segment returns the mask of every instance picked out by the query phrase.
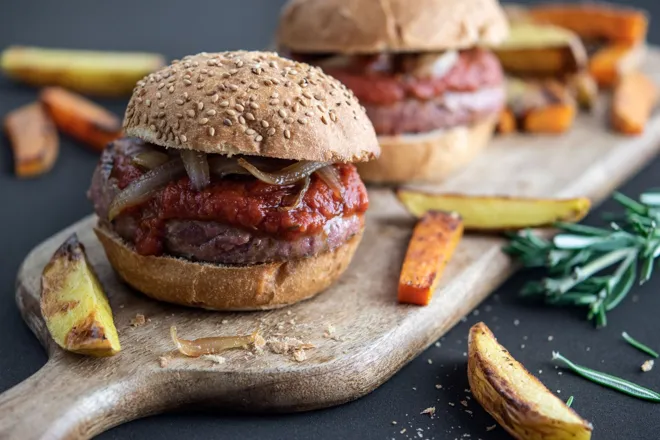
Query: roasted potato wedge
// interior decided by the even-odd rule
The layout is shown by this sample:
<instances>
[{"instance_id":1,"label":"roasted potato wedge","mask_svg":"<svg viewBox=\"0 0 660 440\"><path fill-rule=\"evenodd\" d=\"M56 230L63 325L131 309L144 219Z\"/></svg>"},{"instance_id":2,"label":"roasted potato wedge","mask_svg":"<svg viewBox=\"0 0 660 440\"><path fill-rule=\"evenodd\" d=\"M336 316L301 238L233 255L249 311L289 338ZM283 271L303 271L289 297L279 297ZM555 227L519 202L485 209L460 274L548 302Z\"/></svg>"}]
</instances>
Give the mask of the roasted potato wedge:
<instances>
[{"instance_id":1,"label":"roasted potato wedge","mask_svg":"<svg viewBox=\"0 0 660 440\"><path fill-rule=\"evenodd\" d=\"M86 144L95 150L101 152L107 144L121 136L121 121L117 116L82 96L59 87L47 87L40 93L40 100L50 114L59 130Z\"/></svg>"},{"instance_id":2,"label":"roasted potato wedge","mask_svg":"<svg viewBox=\"0 0 660 440\"><path fill-rule=\"evenodd\" d=\"M484 322L472 326L469 336L468 378L472 395L497 422L516 439L525 440L590 440L593 426L581 417L547 389L537 378L532 375L499 343Z\"/></svg>"},{"instance_id":3,"label":"roasted potato wedge","mask_svg":"<svg viewBox=\"0 0 660 440\"><path fill-rule=\"evenodd\" d=\"M511 27L509 37L500 45L492 49L498 57L503 68L507 73L519 76L556 77L579 72L587 65L587 52L580 38L571 31L551 25L544 25L532 23L513 23Z\"/></svg>"},{"instance_id":4,"label":"roasted potato wedge","mask_svg":"<svg viewBox=\"0 0 660 440\"><path fill-rule=\"evenodd\" d=\"M577 111L577 106L575 100L571 95L567 86L554 80L534 81L527 81L515 78L507 78L507 105L513 112L523 131L532 133L559 134L563 133L572 127Z\"/></svg>"},{"instance_id":5,"label":"roasted potato wedge","mask_svg":"<svg viewBox=\"0 0 660 440\"><path fill-rule=\"evenodd\" d=\"M614 86L623 75L637 70L641 65L646 55L647 48L645 44L639 44L631 47L623 44L612 44L601 48L592 55L589 62L589 71L596 80L599 86L605 88L610 88Z\"/></svg>"},{"instance_id":6,"label":"roasted potato wedge","mask_svg":"<svg viewBox=\"0 0 660 440\"><path fill-rule=\"evenodd\" d=\"M438 211L457 212L462 218L465 229L475 231L493 231L514 230L550 226L557 222L576 222L581 220L589 211L591 204L588 198L562 199L542 199L488 196L476 196L457 194L434 194L404 189L398 189L397 196L411 214L417 217L422 217L427 211Z\"/></svg>"},{"instance_id":7,"label":"roasted potato wedge","mask_svg":"<svg viewBox=\"0 0 660 440\"><path fill-rule=\"evenodd\" d=\"M428 305L442 276L445 266L451 258L463 234L463 225L459 214L434 211L429 211L423 216L415 227L403 264L398 289L398 302L403 303L421 305Z\"/></svg>"},{"instance_id":8,"label":"roasted potato wedge","mask_svg":"<svg viewBox=\"0 0 660 440\"><path fill-rule=\"evenodd\" d=\"M643 133L647 122L654 107L657 103L659 95L658 88L650 78L639 72L633 72L623 76L615 88L613 97L610 117L613 128L620 133L628 135L638 135Z\"/></svg>"},{"instance_id":9,"label":"roasted potato wedge","mask_svg":"<svg viewBox=\"0 0 660 440\"><path fill-rule=\"evenodd\" d=\"M123 52L111 52L49 49L43 48L14 46L7 49L1 54L0 65L5 74L13 79L37 86L58 85L81 93L105 96L129 96L138 81L148 74L164 66L165 59L160 55L151 53Z\"/></svg>"},{"instance_id":10,"label":"roasted potato wedge","mask_svg":"<svg viewBox=\"0 0 660 440\"><path fill-rule=\"evenodd\" d=\"M42 276L42 287L40 303L42 313L49 331L55 342L65 350L81 354L99 357L110 356L119 352L121 347L108 300L91 266L87 260L83 246L75 234L66 240L56 252L44 269Z\"/></svg>"},{"instance_id":11,"label":"roasted potato wedge","mask_svg":"<svg viewBox=\"0 0 660 440\"><path fill-rule=\"evenodd\" d=\"M52 121L40 103L36 102L24 106L11 112L5 117L4 126L7 135L10 141L14 157L14 166L16 175L20 177L33 177L47 172L53 167L59 152L59 141L57 131Z\"/></svg>"},{"instance_id":12,"label":"roasted potato wedge","mask_svg":"<svg viewBox=\"0 0 660 440\"><path fill-rule=\"evenodd\" d=\"M606 3L558 4L546 3L529 8L528 12L535 22L552 24L571 30L584 39L593 40L604 39L611 42L632 45L645 41L648 27L648 18L645 11Z\"/></svg>"}]
</instances>

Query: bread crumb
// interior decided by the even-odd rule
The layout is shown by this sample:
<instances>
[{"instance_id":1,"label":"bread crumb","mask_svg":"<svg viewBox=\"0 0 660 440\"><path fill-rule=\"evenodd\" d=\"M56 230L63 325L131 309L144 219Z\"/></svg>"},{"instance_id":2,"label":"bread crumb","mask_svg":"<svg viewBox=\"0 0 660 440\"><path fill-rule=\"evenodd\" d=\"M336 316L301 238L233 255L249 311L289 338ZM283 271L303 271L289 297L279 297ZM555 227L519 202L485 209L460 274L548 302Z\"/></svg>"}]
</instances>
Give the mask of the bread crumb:
<instances>
[{"instance_id":1,"label":"bread crumb","mask_svg":"<svg viewBox=\"0 0 660 440\"><path fill-rule=\"evenodd\" d=\"M647 372L651 371L654 365L654 360L647 360L642 364L641 369L643 372Z\"/></svg>"},{"instance_id":2,"label":"bread crumb","mask_svg":"<svg viewBox=\"0 0 660 440\"><path fill-rule=\"evenodd\" d=\"M473 411L465 409L467 410L464 411L470 415L474 414L473 413Z\"/></svg>"},{"instance_id":3,"label":"bread crumb","mask_svg":"<svg viewBox=\"0 0 660 440\"><path fill-rule=\"evenodd\" d=\"M145 325L146 323L146 319L144 315L139 313L130 321L131 326L135 327L139 327Z\"/></svg>"},{"instance_id":4,"label":"bread crumb","mask_svg":"<svg viewBox=\"0 0 660 440\"><path fill-rule=\"evenodd\" d=\"M406 428L403 428L400 432L400 434L404 434L406 432Z\"/></svg>"},{"instance_id":5,"label":"bread crumb","mask_svg":"<svg viewBox=\"0 0 660 440\"><path fill-rule=\"evenodd\" d=\"M266 341L266 344L270 351L276 354L291 355L294 360L298 362L301 362L307 359L305 350L316 348L311 344L306 343L296 338L286 337L282 339L271 338Z\"/></svg>"},{"instance_id":6,"label":"bread crumb","mask_svg":"<svg viewBox=\"0 0 660 440\"><path fill-rule=\"evenodd\" d=\"M205 360L211 361L214 364L219 364L217 365L224 364L227 360L223 357L218 355L208 354L206 355L202 355L201 358Z\"/></svg>"},{"instance_id":7,"label":"bread crumb","mask_svg":"<svg viewBox=\"0 0 660 440\"><path fill-rule=\"evenodd\" d=\"M159 360L159 364L161 368L165 368L169 365L170 359L170 358L165 356L161 356L157 359Z\"/></svg>"},{"instance_id":8,"label":"bread crumb","mask_svg":"<svg viewBox=\"0 0 660 440\"><path fill-rule=\"evenodd\" d=\"M433 364L433 363L432 359L429 359L427 360L428 364Z\"/></svg>"},{"instance_id":9,"label":"bread crumb","mask_svg":"<svg viewBox=\"0 0 660 440\"><path fill-rule=\"evenodd\" d=\"M221 322L221 324L227 324L228 322L228 320L227 319L223 319Z\"/></svg>"},{"instance_id":10,"label":"bread crumb","mask_svg":"<svg viewBox=\"0 0 660 440\"><path fill-rule=\"evenodd\" d=\"M517 319L515 319L513 323L515 325L513 326L518 326L520 323L521 322Z\"/></svg>"},{"instance_id":11,"label":"bread crumb","mask_svg":"<svg viewBox=\"0 0 660 440\"><path fill-rule=\"evenodd\" d=\"M452 402L448 402L449 405L453 407L456 405Z\"/></svg>"},{"instance_id":12,"label":"bread crumb","mask_svg":"<svg viewBox=\"0 0 660 440\"><path fill-rule=\"evenodd\" d=\"M395 421L390 422L393 424L391 425L397 425L397 422Z\"/></svg>"},{"instance_id":13,"label":"bread crumb","mask_svg":"<svg viewBox=\"0 0 660 440\"><path fill-rule=\"evenodd\" d=\"M122 309L126 306L123 304L122 304L118 306L120 307L118 308Z\"/></svg>"},{"instance_id":14,"label":"bread crumb","mask_svg":"<svg viewBox=\"0 0 660 440\"><path fill-rule=\"evenodd\" d=\"M328 338L336 340L338 340L338 339L335 335L335 333L336 329L334 325L330 324L328 324L324 332L323 336L324 338Z\"/></svg>"},{"instance_id":15,"label":"bread crumb","mask_svg":"<svg viewBox=\"0 0 660 440\"><path fill-rule=\"evenodd\" d=\"M255 336L254 343L254 347L258 349L263 349L263 348L266 344L266 342L264 338L259 334L256 334Z\"/></svg>"},{"instance_id":16,"label":"bread crumb","mask_svg":"<svg viewBox=\"0 0 660 440\"><path fill-rule=\"evenodd\" d=\"M442 385L440 384L435 384L435 388L437 389L441 389L442 387Z\"/></svg>"},{"instance_id":17,"label":"bread crumb","mask_svg":"<svg viewBox=\"0 0 660 440\"><path fill-rule=\"evenodd\" d=\"M549 342L553 341L554 337L551 335L548 336L548 340Z\"/></svg>"},{"instance_id":18,"label":"bread crumb","mask_svg":"<svg viewBox=\"0 0 660 440\"><path fill-rule=\"evenodd\" d=\"M306 360L307 358L304 349L295 349L293 352L293 359L298 362L302 362Z\"/></svg>"},{"instance_id":19,"label":"bread crumb","mask_svg":"<svg viewBox=\"0 0 660 440\"><path fill-rule=\"evenodd\" d=\"M465 407L469 406L468 405L468 402L465 400L460 401L460 403Z\"/></svg>"},{"instance_id":20,"label":"bread crumb","mask_svg":"<svg viewBox=\"0 0 660 440\"><path fill-rule=\"evenodd\" d=\"M435 347L441 347L441 343L438 341L439 342L435 342Z\"/></svg>"},{"instance_id":21,"label":"bread crumb","mask_svg":"<svg viewBox=\"0 0 660 440\"><path fill-rule=\"evenodd\" d=\"M494 424L490 426L488 426L486 427L486 431L489 432L495 429L497 426L498 425Z\"/></svg>"},{"instance_id":22,"label":"bread crumb","mask_svg":"<svg viewBox=\"0 0 660 440\"><path fill-rule=\"evenodd\" d=\"M287 312L287 315L291 315L292 313L289 309Z\"/></svg>"},{"instance_id":23,"label":"bread crumb","mask_svg":"<svg viewBox=\"0 0 660 440\"><path fill-rule=\"evenodd\" d=\"M434 407L429 407L425 409L419 414L429 414L427 415L432 416L435 414L436 408Z\"/></svg>"}]
</instances>

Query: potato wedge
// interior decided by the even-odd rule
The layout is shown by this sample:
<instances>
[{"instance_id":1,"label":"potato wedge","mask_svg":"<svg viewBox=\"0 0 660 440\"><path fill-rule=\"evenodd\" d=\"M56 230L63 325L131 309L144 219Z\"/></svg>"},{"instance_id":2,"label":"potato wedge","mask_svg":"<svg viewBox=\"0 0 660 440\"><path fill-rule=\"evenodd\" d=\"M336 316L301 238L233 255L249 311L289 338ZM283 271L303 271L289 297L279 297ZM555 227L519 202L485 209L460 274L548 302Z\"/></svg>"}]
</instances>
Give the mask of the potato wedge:
<instances>
[{"instance_id":1,"label":"potato wedge","mask_svg":"<svg viewBox=\"0 0 660 440\"><path fill-rule=\"evenodd\" d=\"M84 143L100 152L112 141L121 136L121 121L117 116L82 96L58 87L47 87L40 94L41 101L52 117L59 130Z\"/></svg>"},{"instance_id":2,"label":"potato wedge","mask_svg":"<svg viewBox=\"0 0 660 440\"><path fill-rule=\"evenodd\" d=\"M554 80L534 81L529 81L513 78L507 78L507 104L518 120L523 131L534 133L555 134L563 133L572 127L577 111L575 99L571 95L567 86Z\"/></svg>"},{"instance_id":3,"label":"potato wedge","mask_svg":"<svg viewBox=\"0 0 660 440\"><path fill-rule=\"evenodd\" d=\"M621 44L612 44L604 47L595 52L590 59L589 64L589 71L596 80L599 86L605 88L610 88L614 86L622 76L638 69L644 60L646 53L646 44L640 44L632 46Z\"/></svg>"},{"instance_id":4,"label":"potato wedge","mask_svg":"<svg viewBox=\"0 0 660 440\"><path fill-rule=\"evenodd\" d=\"M52 121L40 103L36 102L24 106L11 112L5 117L4 126L7 135L10 141L14 157L14 166L16 175L20 177L33 177L47 172L53 167L59 152L59 141L56 129Z\"/></svg>"},{"instance_id":5,"label":"potato wedge","mask_svg":"<svg viewBox=\"0 0 660 440\"><path fill-rule=\"evenodd\" d=\"M598 99L598 93L599 89L596 80L587 72L580 72L574 75L573 75L568 78L568 89L580 107L586 110L592 110L595 106Z\"/></svg>"},{"instance_id":6,"label":"potato wedge","mask_svg":"<svg viewBox=\"0 0 660 440\"><path fill-rule=\"evenodd\" d=\"M6 49L1 55L0 64L5 74L14 79L36 86L58 85L82 93L104 96L129 96L138 81L148 74L164 66L165 59L160 55L151 53L123 52L111 52L51 49L35 47L12 46Z\"/></svg>"},{"instance_id":7,"label":"potato wedge","mask_svg":"<svg viewBox=\"0 0 660 440\"><path fill-rule=\"evenodd\" d=\"M431 211L424 214L414 229L403 264L398 289L398 302L403 303L421 305L428 305L436 289L445 267L452 256L463 234L463 225L459 215L451 213Z\"/></svg>"},{"instance_id":8,"label":"potato wedge","mask_svg":"<svg viewBox=\"0 0 660 440\"><path fill-rule=\"evenodd\" d=\"M434 194L411 190L399 189L396 195L410 213L417 217L422 217L426 212L435 210L440 211L457 212L462 218L465 229L473 231L493 231L514 230L550 226L557 222L576 222L581 220L589 211L591 204L588 198L562 199L542 199L488 196L474 196L458 194Z\"/></svg>"},{"instance_id":9,"label":"potato wedge","mask_svg":"<svg viewBox=\"0 0 660 440\"><path fill-rule=\"evenodd\" d=\"M121 347L108 300L92 268L88 263L83 246L75 234L66 240L56 252L44 269L42 276L41 310L48 329L55 342L65 350L81 354L99 357L110 356L120 351Z\"/></svg>"},{"instance_id":10,"label":"potato wedge","mask_svg":"<svg viewBox=\"0 0 660 440\"><path fill-rule=\"evenodd\" d=\"M645 41L648 27L648 17L646 11L604 3L562 4L556 4L547 3L528 8L528 12L535 22L553 24L570 30L578 34L581 38L591 40L604 39L611 42L632 45Z\"/></svg>"},{"instance_id":11,"label":"potato wedge","mask_svg":"<svg viewBox=\"0 0 660 440\"><path fill-rule=\"evenodd\" d=\"M525 440L590 440L593 426L547 389L539 380L528 372L523 365L516 361L504 347L500 345L488 327L482 322L474 325L471 329L469 335L468 379L472 395L489 414L507 431L516 439Z\"/></svg>"},{"instance_id":12,"label":"potato wedge","mask_svg":"<svg viewBox=\"0 0 660 440\"><path fill-rule=\"evenodd\" d=\"M654 107L657 103L659 95L658 88L650 78L639 72L633 72L623 76L617 85L614 91L611 110L611 122L614 129L620 133L628 135L638 135L643 133L647 122Z\"/></svg>"},{"instance_id":13,"label":"potato wedge","mask_svg":"<svg viewBox=\"0 0 660 440\"><path fill-rule=\"evenodd\" d=\"M493 49L506 73L520 76L555 77L580 72L587 64L587 52L582 42L578 36L570 31L556 26L531 23L515 23L511 25L509 37L500 45Z\"/></svg>"}]
</instances>

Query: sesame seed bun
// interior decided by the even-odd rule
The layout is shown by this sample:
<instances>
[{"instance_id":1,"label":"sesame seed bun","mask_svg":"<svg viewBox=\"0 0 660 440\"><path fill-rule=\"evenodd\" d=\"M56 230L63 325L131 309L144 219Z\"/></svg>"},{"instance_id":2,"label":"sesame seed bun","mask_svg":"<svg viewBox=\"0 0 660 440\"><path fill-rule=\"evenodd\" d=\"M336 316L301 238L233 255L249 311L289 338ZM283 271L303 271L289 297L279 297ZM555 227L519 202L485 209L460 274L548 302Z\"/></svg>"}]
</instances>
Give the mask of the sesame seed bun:
<instances>
[{"instance_id":1,"label":"sesame seed bun","mask_svg":"<svg viewBox=\"0 0 660 440\"><path fill-rule=\"evenodd\" d=\"M203 53L183 58L139 81L128 104L123 124L126 135L133 136L164 147L197 150L209 153L253 155L285 159L336 162L351 162L368 161L378 156L380 150L373 127L354 95L339 82L315 67L281 58L274 52L238 52Z\"/></svg>"},{"instance_id":2,"label":"sesame seed bun","mask_svg":"<svg viewBox=\"0 0 660 440\"><path fill-rule=\"evenodd\" d=\"M380 136L382 153L378 160L357 165L361 177L366 183L395 184L418 182L438 183L444 180L453 173L473 160L487 145L491 139L495 124L495 117L490 117L485 120L470 126L462 126L446 130L439 130L423 134L392 136Z\"/></svg>"},{"instance_id":3,"label":"sesame seed bun","mask_svg":"<svg viewBox=\"0 0 660 440\"><path fill-rule=\"evenodd\" d=\"M307 299L323 291L339 278L348 266L361 240L362 231L347 242L332 251L305 258L276 263L240 266L227 266L197 262L169 256L143 256L136 252L116 234L100 224L94 230L103 247L112 266L122 279L137 290L157 300L213 310L232 311L262 310L278 308Z\"/></svg>"},{"instance_id":4,"label":"sesame seed bun","mask_svg":"<svg viewBox=\"0 0 660 440\"><path fill-rule=\"evenodd\" d=\"M467 48L479 45L495 45L504 40L508 33L508 22L497 0L291 0L283 10L278 31L278 46L292 51L304 53L362 53L440 51Z\"/></svg>"}]
</instances>

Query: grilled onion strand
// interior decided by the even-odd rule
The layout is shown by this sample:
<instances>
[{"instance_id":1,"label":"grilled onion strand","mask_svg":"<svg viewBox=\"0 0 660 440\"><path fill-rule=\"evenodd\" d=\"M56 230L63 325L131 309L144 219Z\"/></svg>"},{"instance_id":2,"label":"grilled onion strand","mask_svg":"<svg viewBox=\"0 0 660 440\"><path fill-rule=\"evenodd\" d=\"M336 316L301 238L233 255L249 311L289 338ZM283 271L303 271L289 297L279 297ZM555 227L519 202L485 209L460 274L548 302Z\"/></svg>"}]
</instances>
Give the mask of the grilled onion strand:
<instances>
[{"instance_id":1,"label":"grilled onion strand","mask_svg":"<svg viewBox=\"0 0 660 440\"><path fill-rule=\"evenodd\" d=\"M192 150L182 150L180 154L186 171L190 179L192 185L197 191L201 190L210 184L210 178L209 165L207 159L206 153Z\"/></svg>"},{"instance_id":2,"label":"grilled onion strand","mask_svg":"<svg viewBox=\"0 0 660 440\"><path fill-rule=\"evenodd\" d=\"M256 178L265 183L276 185L286 185L293 184L309 176L318 170L328 165L328 163L311 161L300 161L275 172L266 172L262 171L243 158L238 158L238 164L245 169Z\"/></svg>"}]
</instances>

